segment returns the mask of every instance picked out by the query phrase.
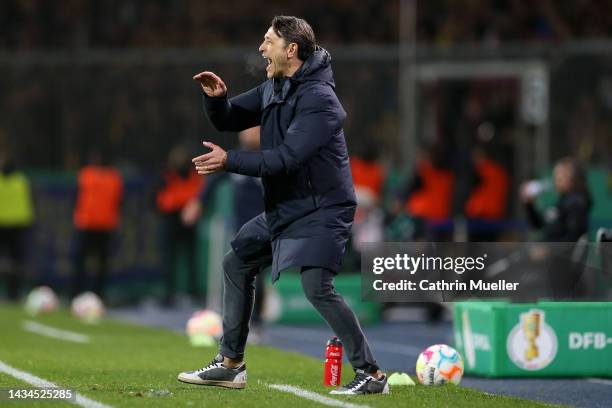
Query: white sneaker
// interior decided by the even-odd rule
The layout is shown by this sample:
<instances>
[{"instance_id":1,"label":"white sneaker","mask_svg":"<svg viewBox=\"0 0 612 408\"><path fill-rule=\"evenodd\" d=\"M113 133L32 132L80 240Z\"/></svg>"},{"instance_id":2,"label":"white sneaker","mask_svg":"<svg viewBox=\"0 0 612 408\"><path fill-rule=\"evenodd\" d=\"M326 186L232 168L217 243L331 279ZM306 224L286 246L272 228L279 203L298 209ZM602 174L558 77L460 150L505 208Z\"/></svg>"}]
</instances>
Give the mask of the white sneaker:
<instances>
[{"instance_id":1,"label":"white sneaker","mask_svg":"<svg viewBox=\"0 0 612 408\"><path fill-rule=\"evenodd\" d=\"M217 355L210 364L200 369L193 371L183 372L178 375L177 379L183 382L192 384L203 385L218 386L228 388L241 389L245 388L247 379L246 364L243 364L236 368L230 368L223 365L223 356Z\"/></svg>"}]
</instances>

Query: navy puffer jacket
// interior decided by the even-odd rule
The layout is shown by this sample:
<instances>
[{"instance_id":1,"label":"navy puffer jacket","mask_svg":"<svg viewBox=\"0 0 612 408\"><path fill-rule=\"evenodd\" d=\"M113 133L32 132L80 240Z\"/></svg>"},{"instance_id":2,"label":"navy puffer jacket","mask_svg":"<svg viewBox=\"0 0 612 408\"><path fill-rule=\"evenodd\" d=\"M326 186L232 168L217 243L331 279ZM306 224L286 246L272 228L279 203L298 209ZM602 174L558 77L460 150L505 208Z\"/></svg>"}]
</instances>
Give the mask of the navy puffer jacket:
<instances>
[{"instance_id":1,"label":"navy puffer jacket","mask_svg":"<svg viewBox=\"0 0 612 408\"><path fill-rule=\"evenodd\" d=\"M263 178L266 218L272 237L279 235L295 221L323 208L327 215L337 209L340 214L346 214L346 209L354 209L356 202L342 125L346 114L336 95L329 53L320 47L313 54L292 77L281 80L271 78L254 89L232 98L204 96L205 108L210 120L219 131L239 131L261 124L261 151L228 151L225 171Z\"/></svg>"}]
</instances>

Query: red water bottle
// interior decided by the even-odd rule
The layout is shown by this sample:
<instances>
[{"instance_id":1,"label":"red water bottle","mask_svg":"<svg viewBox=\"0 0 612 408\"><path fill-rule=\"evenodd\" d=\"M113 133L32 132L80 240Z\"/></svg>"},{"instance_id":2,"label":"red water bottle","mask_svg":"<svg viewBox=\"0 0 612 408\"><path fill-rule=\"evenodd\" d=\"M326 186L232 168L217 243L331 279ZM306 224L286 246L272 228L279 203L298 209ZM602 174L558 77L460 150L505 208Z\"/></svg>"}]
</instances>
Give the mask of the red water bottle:
<instances>
[{"instance_id":1,"label":"red water bottle","mask_svg":"<svg viewBox=\"0 0 612 408\"><path fill-rule=\"evenodd\" d=\"M340 386L341 377L343 352L342 344L338 338L339 337L334 337L328 341L326 346L324 376L324 386Z\"/></svg>"}]
</instances>

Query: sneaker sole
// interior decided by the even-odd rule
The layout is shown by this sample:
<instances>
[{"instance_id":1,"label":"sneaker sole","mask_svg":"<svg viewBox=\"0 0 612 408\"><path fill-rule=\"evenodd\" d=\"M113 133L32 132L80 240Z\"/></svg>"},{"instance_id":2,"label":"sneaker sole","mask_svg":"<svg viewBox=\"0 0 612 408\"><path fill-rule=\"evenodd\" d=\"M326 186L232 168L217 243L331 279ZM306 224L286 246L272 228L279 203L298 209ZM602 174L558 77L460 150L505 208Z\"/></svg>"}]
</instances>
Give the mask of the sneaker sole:
<instances>
[{"instance_id":1,"label":"sneaker sole","mask_svg":"<svg viewBox=\"0 0 612 408\"><path fill-rule=\"evenodd\" d=\"M391 393L387 390L380 392L363 392L359 393L343 392L331 392L328 394L335 395L375 395L379 394L384 395L389 394Z\"/></svg>"},{"instance_id":2,"label":"sneaker sole","mask_svg":"<svg viewBox=\"0 0 612 408\"><path fill-rule=\"evenodd\" d=\"M176 378L182 382L197 385L217 386L226 388L237 389L244 389L246 385L246 382L241 382L221 381L194 379L186 377L180 375Z\"/></svg>"},{"instance_id":3,"label":"sneaker sole","mask_svg":"<svg viewBox=\"0 0 612 408\"><path fill-rule=\"evenodd\" d=\"M347 392L339 392L335 390L330 391L329 395L330 394L335 395L366 395L381 394L386 395L390 394L390 388L388 384L389 383L387 383L380 392L363 392L359 393Z\"/></svg>"}]
</instances>

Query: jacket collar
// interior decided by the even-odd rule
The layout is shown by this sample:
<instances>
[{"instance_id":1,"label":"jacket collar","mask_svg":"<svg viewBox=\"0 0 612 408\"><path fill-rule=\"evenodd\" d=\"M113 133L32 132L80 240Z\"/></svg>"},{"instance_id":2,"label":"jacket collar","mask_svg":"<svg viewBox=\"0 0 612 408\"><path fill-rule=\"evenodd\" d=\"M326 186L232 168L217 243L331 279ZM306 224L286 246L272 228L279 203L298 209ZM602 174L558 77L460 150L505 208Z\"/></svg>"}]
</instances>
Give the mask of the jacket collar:
<instances>
[{"instance_id":1,"label":"jacket collar","mask_svg":"<svg viewBox=\"0 0 612 408\"><path fill-rule=\"evenodd\" d=\"M299 84L308 81L315 81L327 83L333 88L335 87L330 63L331 57L328 51L321 47L317 46L314 53L310 56L294 74L292 77L287 77L279 79L275 78L269 80L269 85L264 88L263 109L267 108L270 104L280 104L285 102L291 90Z\"/></svg>"},{"instance_id":2,"label":"jacket collar","mask_svg":"<svg viewBox=\"0 0 612 408\"><path fill-rule=\"evenodd\" d=\"M274 78L268 80L263 92L263 109L267 108L270 104L280 104L285 102L290 91L293 86L293 82L289 78L285 78L281 79Z\"/></svg>"}]
</instances>

